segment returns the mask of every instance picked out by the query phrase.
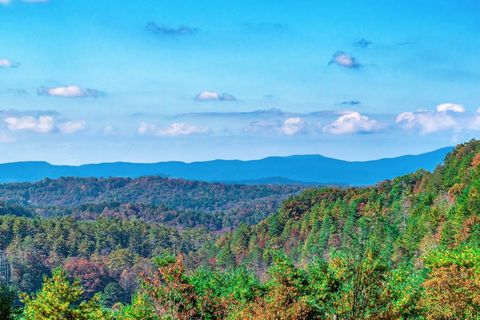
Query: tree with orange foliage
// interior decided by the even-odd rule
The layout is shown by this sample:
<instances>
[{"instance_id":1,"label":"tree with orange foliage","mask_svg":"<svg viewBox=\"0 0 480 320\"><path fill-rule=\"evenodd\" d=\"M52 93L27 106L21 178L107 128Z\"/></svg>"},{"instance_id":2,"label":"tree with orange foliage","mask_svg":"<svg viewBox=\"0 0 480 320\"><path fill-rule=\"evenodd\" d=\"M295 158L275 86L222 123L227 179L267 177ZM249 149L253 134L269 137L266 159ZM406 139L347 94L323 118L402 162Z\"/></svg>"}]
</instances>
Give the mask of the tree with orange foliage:
<instances>
[{"instance_id":1,"label":"tree with orange foliage","mask_svg":"<svg viewBox=\"0 0 480 320\"><path fill-rule=\"evenodd\" d=\"M180 255L175 258L172 256L164 256L157 259L158 270L149 275L143 275L143 283L140 294L147 298L159 319L176 319L180 320L199 319L224 319L234 304L233 295L219 296L207 289L202 292L197 292L197 288L191 282L196 278L186 274L182 256ZM220 287L223 285L215 283L215 287Z\"/></svg>"},{"instance_id":2,"label":"tree with orange foliage","mask_svg":"<svg viewBox=\"0 0 480 320\"><path fill-rule=\"evenodd\" d=\"M168 256L157 259L158 269L150 275L144 275L143 280L142 292L147 295L153 306L155 311L159 318L169 318L181 320L186 320L200 318L196 308L197 301L193 286L189 284L185 277L185 271L183 262L183 258L180 254L176 259L172 256Z\"/></svg>"},{"instance_id":3,"label":"tree with orange foliage","mask_svg":"<svg viewBox=\"0 0 480 320\"><path fill-rule=\"evenodd\" d=\"M290 261L281 256L276 258L275 265L271 268L269 272L272 277L269 284L269 291L265 296L257 298L255 302L247 306L239 313L238 318L248 320L305 320L315 318L315 312L308 299L307 292L308 281L305 272L295 267Z\"/></svg>"},{"instance_id":4,"label":"tree with orange foliage","mask_svg":"<svg viewBox=\"0 0 480 320\"><path fill-rule=\"evenodd\" d=\"M463 247L455 250L439 251L432 254L426 259L426 264L431 270L429 277L424 283L425 297L419 302L426 310L426 315L427 319L435 320L452 319L480 319L480 248Z\"/></svg>"}]
</instances>

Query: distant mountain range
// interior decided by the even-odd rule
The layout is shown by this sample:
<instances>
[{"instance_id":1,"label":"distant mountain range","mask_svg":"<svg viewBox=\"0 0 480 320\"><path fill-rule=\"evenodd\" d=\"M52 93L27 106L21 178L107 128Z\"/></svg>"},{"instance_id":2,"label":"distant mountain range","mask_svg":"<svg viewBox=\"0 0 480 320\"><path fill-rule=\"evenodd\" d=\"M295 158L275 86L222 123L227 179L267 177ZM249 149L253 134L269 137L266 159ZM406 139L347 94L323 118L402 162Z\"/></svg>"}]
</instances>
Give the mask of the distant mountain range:
<instances>
[{"instance_id":1,"label":"distant mountain range","mask_svg":"<svg viewBox=\"0 0 480 320\"><path fill-rule=\"evenodd\" d=\"M326 184L349 185L366 185L389 179L421 169L433 170L453 148L448 147L418 155L411 155L368 161L347 161L330 158L319 155L301 155L282 157L270 157L259 160L242 161L238 160L218 160L188 163L182 162L163 162L147 164L119 162L111 163L90 164L77 166L53 165L46 162L20 162L0 164L0 182L34 182L45 178L74 177L135 177L155 175L193 180L210 181L230 183L263 184Z\"/></svg>"}]
</instances>

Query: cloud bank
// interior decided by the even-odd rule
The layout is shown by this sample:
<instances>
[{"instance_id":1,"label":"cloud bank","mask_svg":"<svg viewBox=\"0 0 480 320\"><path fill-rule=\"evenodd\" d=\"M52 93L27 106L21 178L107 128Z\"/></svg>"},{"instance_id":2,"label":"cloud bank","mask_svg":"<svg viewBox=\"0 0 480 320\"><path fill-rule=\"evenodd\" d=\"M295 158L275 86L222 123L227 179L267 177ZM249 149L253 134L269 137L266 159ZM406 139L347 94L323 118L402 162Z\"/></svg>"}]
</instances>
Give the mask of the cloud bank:
<instances>
[{"instance_id":1,"label":"cloud bank","mask_svg":"<svg viewBox=\"0 0 480 320\"><path fill-rule=\"evenodd\" d=\"M424 110L413 112L404 112L399 114L396 119L396 123L405 129L416 129L422 133L425 134L448 130L456 130L473 129L473 127L468 119L458 116L466 112L466 110L463 105L452 103L444 103L438 105L435 111L428 111Z\"/></svg>"},{"instance_id":2,"label":"cloud bank","mask_svg":"<svg viewBox=\"0 0 480 320\"><path fill-rule=\"evenodd\" d=\"M34 116L17 116L19 117L12 116L5 118L4 121L8 129L13 132L23 131L44 134L49 133L58 132L66 134L72 134L81 131L85 129L86 125L85 121L74 121L58 122L53 116L45 115L36 117Z\"/></svg>"}]
</instances>

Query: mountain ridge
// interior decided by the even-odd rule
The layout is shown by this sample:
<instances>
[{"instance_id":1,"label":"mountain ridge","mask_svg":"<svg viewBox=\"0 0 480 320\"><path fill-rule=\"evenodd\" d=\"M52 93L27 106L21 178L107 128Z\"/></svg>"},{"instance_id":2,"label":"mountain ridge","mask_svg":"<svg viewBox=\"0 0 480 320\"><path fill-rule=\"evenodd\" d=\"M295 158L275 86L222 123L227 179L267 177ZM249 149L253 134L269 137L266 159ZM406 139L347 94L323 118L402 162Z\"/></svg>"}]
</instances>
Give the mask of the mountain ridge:
<instances>
[{"instance_id":1,"label":"mountain ridge","mask_svg":"<svg viewBox=\"0 0 480 320\"><path fill-rule=\"evenodd\" d=\"M0 164L0 183L19 182L33 182L48 178L54 179L66 176L71 177L127 177L134 178L144 176L159 176L213 182L259 184L280 183L320 184L365 185L372 184L420 169L433 170L453 148L446 147L417 155L405 155L397 157L363 161L353 161L341 160L313 154L309 155L272 156L256 160L216 160L189 162L173 161L150 163L110 162L78 165L56 165L43 161L33 161L13 162Z\"/></svg>"}]
</instances>

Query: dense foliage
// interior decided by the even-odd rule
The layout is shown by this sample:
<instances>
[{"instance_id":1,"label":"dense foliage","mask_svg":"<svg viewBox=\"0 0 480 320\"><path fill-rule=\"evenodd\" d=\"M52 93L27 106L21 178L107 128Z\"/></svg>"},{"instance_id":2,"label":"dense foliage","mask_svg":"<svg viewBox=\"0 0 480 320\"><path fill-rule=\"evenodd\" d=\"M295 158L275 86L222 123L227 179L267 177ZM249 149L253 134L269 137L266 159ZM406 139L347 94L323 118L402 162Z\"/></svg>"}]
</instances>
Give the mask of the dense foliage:
<instances>
[{"instance_id":1,"label":"dense foliage","mask_svg":"<svg viewBox=\"0 0 480 320\"><path fill-rule=\"evenodd\" d=\"M42 290L33 295L24 295L24 316L28 319L44 319L34 314L57 305L68 306L67 311L74 316L76 311L89 306L85 319L253 319L472 319L480 319L480 141L472 141L457 147L433 173L421 171L373 186L362 188L325 188L308 190L285 201L279 212L252 226L241 223L234 231L221 234L213 241L206 241L212 236L197 229L182 231L136 219L101 218L95 221L84 221L71 218L35 219L24 217L3 217L0 227L4 247L13 265L13 278L18 277L18 270L48 274L53 265L62 267L64 271L54 271L52 278L45 277ZM22 263L41 259L44 270L34 269L35 263L22 268ZM73 292L69 295L55 294L57 283L66 292ZM23 282L39 278L23 273ZM135 284L129 290L124 284L130 282ZM124 273L133 275L123 278Z\"/></svg>"},{"instance_id":2,"label":"dense foliage","mask_svg":"<svg viewBox=\"0 0 480 320\"><path fill-rule=\"evenodd\" d=\"M16 310L14 306L15 298L16 295L14 290L10 287L4 284L0 284L0 320L13 320L16 313Z\"/></svg>"},{"instance_id":3,"label":"dense foliage","mask_svg":"<svg viewBox=\"0 0 480 320\"><path fill-rule=\"evenodd\" d=\"M421 171L370 187L362 188L328 188L308 190L297 196L285 201L278 213L269 217L257 225L250 227L241 224L234 232L222 235L206 254L210 262L217 266L228 267L238 265L247 265L262 269L271 264L271 254L280 248L293 260L299 263L306 263L316 258L329 259L334 253L360 253L371 250L390 267L403 262L420 263L423 257L432 250L442 248L450 248L465 244L476 246L480 245L480 142L473 141L467 144L458 146L447 158L443 166L439 166L434 173Z\"/></svg>"},{"instance_id":4,"label":"dense foliage","mask_svg":"<svg viewBox=\"0 0 480 320\"><path fill-rule=\"evenodd\" d=\"M109 319L108 312L101 306L98 294L88 301L82 301L84 290L77 279L72 283L70 283L65 273L60 270L56 270L53 274L52 279L45 277L42 289L33 295L22 294L22 301L25 305L23 314L24 320L50 320L54 319L77 320L100 319Z\"/></svg>"},{"instance_id":5,"label":"dense foliage","mask_svg":"<svg viewBox=\"0 0 480 320\"><path fill-rule=\"evenodd\" d=\"M0 204L0 214L30 215L34 212L43 217L70 215L82 218L113 217L134 217L175 226L191 227L204 226L212 230L218 230L235 227L241 222L254 224L277 210L283 200L289 196L297 193L304 187L281 185L246 185L211 183L158 177L143 177L138 179L122 178L74 178L46 179L36 183L22 183L0 184L0 201L11 204L8 211L4 209L5 205Z\"/></svg>"},{"instance_id":6,"label":"dense foliage","mask_svg":"<svg viewBox=\"0 0 480 320\"><path fill-rule=\"evenodd\" d=\"M0 248L4 248L11 265L11 279L20 290L31 292L40 288L43 274L49 275L54 268L62 267L71 275L80 279L88 295L112 288L112 284L118 284L122 291L122 302L127 300L136 287L136 279L139 274L149 268L151 258L162 254L166 251L187 254L194 252L211 236L202 229L179 230L165 226L134 219L127 220L110 218L82 221L67 217L63 218L41 219L22 218L4 215L0 220Z\"/></svg>"}]
</instances>

